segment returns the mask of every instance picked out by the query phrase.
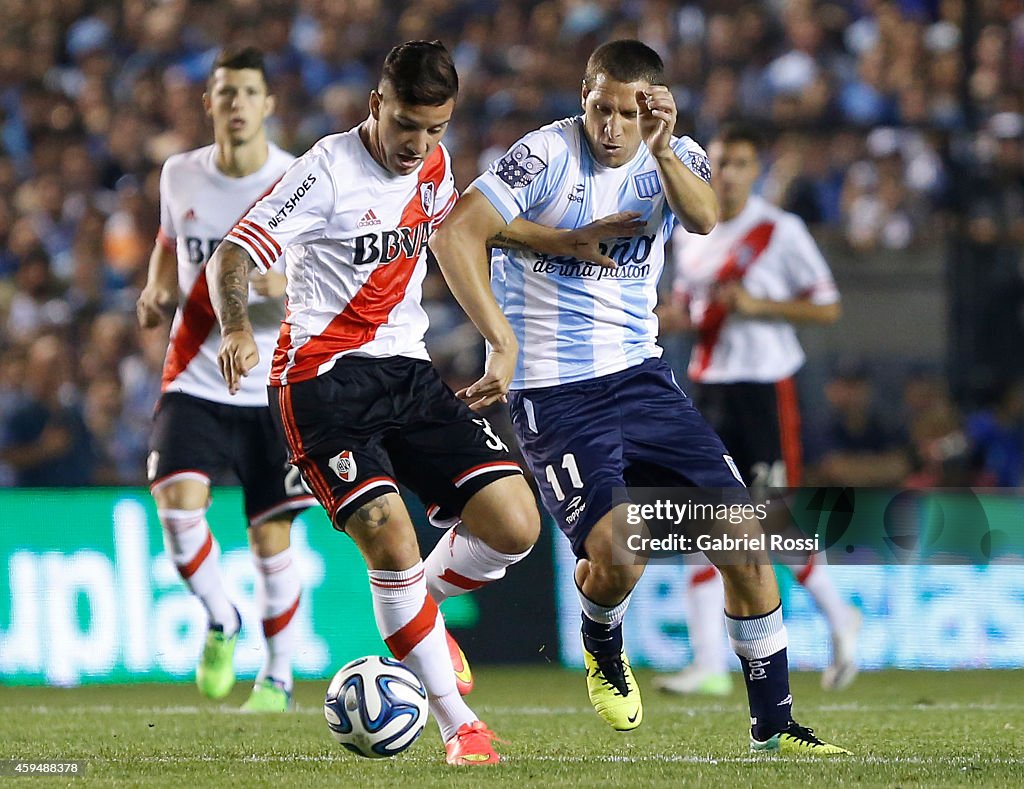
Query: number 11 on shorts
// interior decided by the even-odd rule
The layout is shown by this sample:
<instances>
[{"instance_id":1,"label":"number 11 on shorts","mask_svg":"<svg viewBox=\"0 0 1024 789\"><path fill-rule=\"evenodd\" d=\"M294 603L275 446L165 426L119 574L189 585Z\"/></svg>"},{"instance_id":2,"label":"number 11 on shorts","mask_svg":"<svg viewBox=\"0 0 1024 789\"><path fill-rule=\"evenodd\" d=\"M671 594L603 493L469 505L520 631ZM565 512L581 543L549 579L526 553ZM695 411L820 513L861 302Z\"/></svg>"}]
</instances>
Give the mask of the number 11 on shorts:
<instances>
[{"instance_id":1,"label":"number 11 on shorts","mask_svg":"<svg viewBox=\"0 0 1024 789\"><path fill-rule=\"evenodd\" d=\"M574 454L568 453L562 457L561 468L565 469L568 475L573 488L578 489L583 488L583 483ZM564 500L566 496L559 482L557 474L553 465L546 465L545 474L546 478L554 493L556 500L560 502Z\"/></svg>"}]
</instances>

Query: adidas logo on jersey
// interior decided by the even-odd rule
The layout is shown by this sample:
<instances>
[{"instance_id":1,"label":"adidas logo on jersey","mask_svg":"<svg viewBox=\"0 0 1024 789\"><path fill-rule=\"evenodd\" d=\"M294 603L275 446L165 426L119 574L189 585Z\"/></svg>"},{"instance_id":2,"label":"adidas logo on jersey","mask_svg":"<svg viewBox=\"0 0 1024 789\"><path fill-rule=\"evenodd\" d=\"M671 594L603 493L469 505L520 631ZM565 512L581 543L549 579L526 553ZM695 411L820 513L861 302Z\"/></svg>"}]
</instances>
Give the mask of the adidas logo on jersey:
<instances>
[{"instance_id":1,"label":"adidas logo on jersey","mask_svg":"<svg viewBox=\"0 0 1024 789\"><path fill-rule=\"evenodd\" d=\"M195 221L196 217L196 213L195 213L194 209L190 208L184 216L184 221Z\"/></svg>"},{"instance_id":2,"label":"adidas logo on jersey","mask_svg":"<svg viewBox=\"0 0 1024 789\"><path fill-rule=\"evenodd\" d=\"M361 228L369 226L376 226L381 225L381 221L376 216L373 210L371 209L366 212L358 223L356 228Z\"/></svg>"}]
</instances>

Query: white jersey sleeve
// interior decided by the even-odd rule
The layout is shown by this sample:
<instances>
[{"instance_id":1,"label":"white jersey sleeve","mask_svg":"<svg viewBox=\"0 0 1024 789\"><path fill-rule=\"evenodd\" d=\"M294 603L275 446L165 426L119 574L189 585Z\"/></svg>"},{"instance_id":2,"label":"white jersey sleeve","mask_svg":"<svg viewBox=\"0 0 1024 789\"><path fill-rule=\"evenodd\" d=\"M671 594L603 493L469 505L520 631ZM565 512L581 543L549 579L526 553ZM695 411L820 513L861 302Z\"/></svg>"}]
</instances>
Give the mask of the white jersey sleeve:
<instances>
[{"instance_id":1,"label":"white jersey sleeve","mask_svg":"<svg viewBox=\"0 0 1024 789\"><path fill-rule=\"evenodd\" d=\"M785 250L783 263L794 292L798 297L807 298L814 304L823 305L839 302L839 293L830 269L813 238L802 220L793 214L787 214L778 222L777 231L780 235L778 247Z\"/></svg>"},{"instance_id":2,"label":"white jersey sleeve","mask_svg":"<svg viewBox=\"0 0 1024 789\"><path fill-rule=\"evenodd\" d=\"M449 153L444 147L440 146L444 156L445 166L445 174L433 201L433 209L430 226L431 231L437 228L444 220L455 206L459 196L456 186Z\"/></svg>"},{"instance_id":3,"label":"white jersey sleeve","mask_svg":"<svg viewBox=\"0 0 1024 789\"><path fill-rule=\"evenodd\" d=\"M262 274L268 271L281 257L286 246L312 241L321 236L334 211L337 195L337 190L323 147L317 145L293 163L271 192L255 204L228 234L228 239L246 249Z\"/></svg>"},{"instance_id":4,"label":"white jersey sleeve","mask_svg":"<svg viewBox=\"0 0 1024 789\"><path fill-rule=\"evenodd\" d=\"M161 170L159 185L160 211L159 240L172 251L174 251L174 243L177 238L178 233L174 225L173 213L171 207L172 203L170 182L171 178L170 171L171 169L166 161Z\"/></svg>"},{"instance_id":5,"label":"white jersey sleeve","mask_svg":"<svg viewBox=\"0 0 1024 789\"><path fill-rule=\"evenodd\" d=\"M540 206L550 200L558 191L565 178L569 163L569 152L566 140L561 132L553 128L546 128L527 135L512 146L506 154L492 164L489 169L475 180L471 186L484 194L506 222L510 222L518 216Z\"/></svg>"}]
</instances>

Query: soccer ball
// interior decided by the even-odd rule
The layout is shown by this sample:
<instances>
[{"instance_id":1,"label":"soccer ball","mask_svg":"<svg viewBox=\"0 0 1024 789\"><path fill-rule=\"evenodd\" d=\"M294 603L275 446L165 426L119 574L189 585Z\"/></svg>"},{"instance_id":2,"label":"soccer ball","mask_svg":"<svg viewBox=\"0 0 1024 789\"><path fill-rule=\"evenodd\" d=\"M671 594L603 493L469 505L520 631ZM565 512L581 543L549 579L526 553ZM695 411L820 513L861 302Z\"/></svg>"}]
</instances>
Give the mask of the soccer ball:
<instances>
[{"instance_id":1,"label":"soccer ball","mask_svg":"<svg viewBox=\"0 0 1024 789\"><path fill-rule=\"evenodd\" d=\"M357 659L342 667L335 675L329 685L324 702L324 714L334 738L350 751L368 758L380 758L393 756L409 748L424 730L428 717L427 691L419 677L401 662L387 657L370 656Z\"/></svg>"}]
</instances>

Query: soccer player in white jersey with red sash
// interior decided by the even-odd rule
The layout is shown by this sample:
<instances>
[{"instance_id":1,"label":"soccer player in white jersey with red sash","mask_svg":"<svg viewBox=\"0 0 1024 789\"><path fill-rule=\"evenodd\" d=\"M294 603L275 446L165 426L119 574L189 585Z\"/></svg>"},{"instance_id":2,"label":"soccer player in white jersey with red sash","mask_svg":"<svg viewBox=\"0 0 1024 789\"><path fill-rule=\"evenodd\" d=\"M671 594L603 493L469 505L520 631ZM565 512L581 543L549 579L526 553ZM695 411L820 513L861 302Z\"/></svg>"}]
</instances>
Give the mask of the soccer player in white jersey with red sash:
<instances>
[{"instance_id":1,"label":"soccer player in white jersey with red sash","mask_svg":"<svg viewBox=\"0 0 1024 789\"><path fill-rule=\"evenodd\" d=\"M674 304L661 312L664 321L696 330L696 340L688 370L696 405L722 439L748 484L756 489L800 486L802 469L800 416L793 377L806 360L793 324L832 324L840 315L839 294L827 264L802 220L751 193L759 174L759 138L753 130L735 124L722 129L709 147L714 187L722 209L721 221L706 237L678 231L673 235L675 263ZM710 563L688 569L686 617L695 659L680 673L657 680L658 686L669 692L723 694L730 690L720 612L723 593L721 579ZM861 621L859 612L840 598L824 563L813 554L795 574L827 617L832 635L833 659L821 678L824 689L839 689L851 683L856 675L855 644Z\"/></svg>"},{"instance_id":2,"label":"soccer player in white jersey with red sash","mask_svg":"<svg viewBox=\"0 0 1024 789\"><path fill-rule=\"evenodd\" d=\"M622 626L632 590L644 570L641 556L628 563L615 556L614 515L625 521L628 505L615 494L629 485L710 487L747 496L724 446L677 385L656 344L657 282L663 267L665 237L677 222L698 233L710 232L718 212L705 153L692 139L673 137L677 108L664 80L662 58L640 41L620 40L600 46L589 58L581 90L583 115L553 123L525 136L475 182L430 242L452 290L490 345L484 376L463 393L475 405L484 406L509 394L515 433L536 478L544 501L578 557L575 575L582 611L582 633L589 699L597 712L615 730L635 729L643 720L642 701L623 646ZM731 640L745 670L751 719L750 745L753 750L827 755L847 752L822 741L792 720L786 637L777 585L766 553L751 553L744 563L722 563ZM488 267L488 242L518 216L571 231L610 211L633 211L642 225L638 233L608 241L604 250L613 267L603 268L576 257L540 256L528 250L507 249L496 252ZM741 527L755 535L761 526L753 519ZM481 286L490 279L493 295Z\"/></svg>"},{"instance_id":3,"label":"soccer player in white jersey with red sash","mask_svg":"<svg viewBox=\"0 0 1024 789\"><path fill-rule=\"evenodd\" d=\"M226 697L235 681L233 655L242 621L226 592L218 565L219 550L205 518L212 479L230 470L242 484L256 576L257 598L268 652L244 710L283 711L290 707L296 612L300 601L300 578L289 546L290 525L296 513L316 503L287 460L286 448L273 427L265 389L255 380L247 381L234 398L226 395L216 362L219 339L203 269L211 254L241 215L276 183L294 158L267 141L264 122L274 109L260 51L251 48L222 52L214 64L203 100L214 127L215 144L170 157L163 166L160 184L161 216L159 237L151 256L148 281L137 303L141 326L153 327L177 304L163 371L162 393L156 409L148 471L168 554L192 593L204 604L210 624L195 680L202 694L215 699ZM253 279L250 313L258 345L272 349L283 308L284 275L278 271Z\"/></svg>"},{"instance_id":4,"label":"soccer player in white jersey with red sash","mask_svg":"<svg viewBox=\"0 0 1024 789\"><path fill-rule=\"evenodd\" d=\"M275 189L239 221L211 260L207 277L222 332L220 366L230 391L236 392L262 358L249 317L247 280L253 267L265 272L283 257L286 261L288 310L271 363L269 387L272 410L295 464L336 525L356 542L367 563L377 625L390 651L422 677L452 765L496 764L492 733L467 705L458 691L438 602L453 592L470 590L497 579L529 552L539 533L539 517L530 488L499 436L446 387L429 361L423 339L428 320L421 304L421 286L426 270L428 237L457 201L450 156L440 143L454 108L459 82L450 56L440 43L419 41L396 46L386 58L378 88L370 94L370 117L356 128L322 139L294 163ZM461 518L422 562L413 526L399 493L399 481L414 491L437 518Z\"/></svg>"}]
</instances>

